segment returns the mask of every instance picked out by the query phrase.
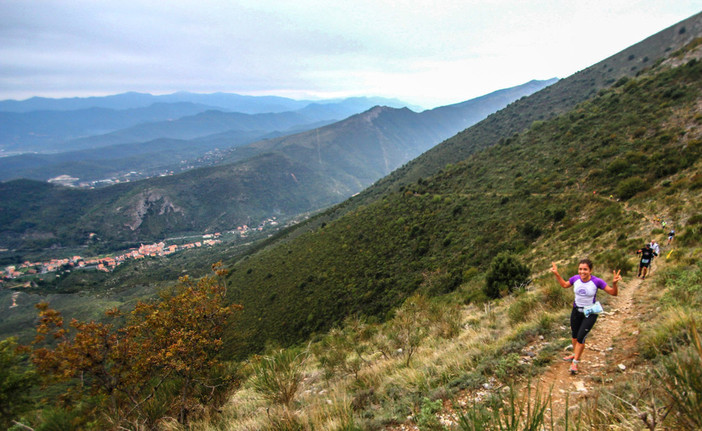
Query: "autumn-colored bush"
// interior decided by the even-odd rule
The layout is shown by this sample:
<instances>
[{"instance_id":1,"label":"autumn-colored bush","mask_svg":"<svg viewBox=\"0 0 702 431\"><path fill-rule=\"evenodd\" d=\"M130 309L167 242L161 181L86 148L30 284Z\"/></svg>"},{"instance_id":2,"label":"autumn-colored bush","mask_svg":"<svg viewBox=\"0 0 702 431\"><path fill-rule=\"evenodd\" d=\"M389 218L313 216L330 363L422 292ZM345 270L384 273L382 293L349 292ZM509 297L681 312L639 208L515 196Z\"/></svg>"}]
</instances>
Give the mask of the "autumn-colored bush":
<instances>
[{"instance_id":1,"label":"autumn-colored bush","mask_svg":"<svg viewBox=\"0 0 702 431\"><path fill-rule=\"evenodd\" d=\"M162 404L169 407L163 412L185 424L195 405L210 400L197 400L198 390L201 386L213 387L223 382L214 381L220 364L216 356L222 346L221 337L226 320L240 306L223 304L225 289L222 278L226 274L217 263L213 268L217 275L202 278L196 282L184 276L172 290L162 292L159 301L141 302L127 315L113 309L107 313L114 323L84 322L73 320L66 326L60 312L50 308L48 303L38 304L39 320L32 352L32 360L47 383L60 383L71 388L64 396L78 398L99 395L111 423L138 427L151 426L161 417L153 417L148 408L150 399L159 398Z\"/></svg>"}]
</instances>

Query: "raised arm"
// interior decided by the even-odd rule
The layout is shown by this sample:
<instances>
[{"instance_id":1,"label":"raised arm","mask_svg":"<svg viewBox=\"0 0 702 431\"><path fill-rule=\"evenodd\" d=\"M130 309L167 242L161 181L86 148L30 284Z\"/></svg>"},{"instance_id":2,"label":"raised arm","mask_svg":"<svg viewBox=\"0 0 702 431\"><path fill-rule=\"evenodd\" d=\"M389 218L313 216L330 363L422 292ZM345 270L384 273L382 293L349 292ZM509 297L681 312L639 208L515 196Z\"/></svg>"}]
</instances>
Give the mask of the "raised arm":
<instances>
[{"instance_id":1,"label":"raised arm","mask_svg":"<svg viewBox=\"0 0 702 431\"><path fill-rule=\"evenodd\" d=\"M618 294L618 283L622 278L620 274L621 270L617 270L619 271L613 271L613 278L612 285L607 285L603 290L609 294L613 296L617 296Z\"/></svg>"},{"instance_id":2,"label":"raised arm","mask_svg":"<svg viewBox=\"0 0 702 431\"><path fill-rule=\"evenodd\" d=\"M559 284L564 288L568 288L572 286L571 283L563 279L559 273L556 265L553 261L552 263L551 272L554 274Z\"/></svg>"}]
</instances>

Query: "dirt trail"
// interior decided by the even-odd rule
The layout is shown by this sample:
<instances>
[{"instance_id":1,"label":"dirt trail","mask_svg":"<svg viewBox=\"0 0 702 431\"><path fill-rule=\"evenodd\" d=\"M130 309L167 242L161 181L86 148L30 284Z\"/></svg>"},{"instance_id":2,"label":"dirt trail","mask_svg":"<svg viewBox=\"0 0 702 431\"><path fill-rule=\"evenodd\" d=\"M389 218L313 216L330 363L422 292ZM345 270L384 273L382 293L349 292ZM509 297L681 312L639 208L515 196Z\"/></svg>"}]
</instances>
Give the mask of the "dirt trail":
<instances>
[{"instance_id":1,"label":"dirt trail","mask_svg":"<svg viewBox=\"0 0 702 431\"><path fill-rule=\"evenodd\" d=\"M638 333L635 325L628 322L639 314L633 301L637 292L648 279L642 280L633 275L620 282L618 297L610 297L608 304L604 306L605 310L599 317L591 333L585 341L585 350L579 364L579 373L573 376L569 372L570 362L561 361L559 357L539 379L539 387L543 394L551 391L552 406L554 418L564 416L566 401L571 408L581 400L591 395L596 389L605 388L615 381L618 374L630 372L630 365L636 357L636 338ZM570 354L572 350L562 352L562 357ZM565 330L570 333L570 327Z\"/></svg>"}]
</instances>

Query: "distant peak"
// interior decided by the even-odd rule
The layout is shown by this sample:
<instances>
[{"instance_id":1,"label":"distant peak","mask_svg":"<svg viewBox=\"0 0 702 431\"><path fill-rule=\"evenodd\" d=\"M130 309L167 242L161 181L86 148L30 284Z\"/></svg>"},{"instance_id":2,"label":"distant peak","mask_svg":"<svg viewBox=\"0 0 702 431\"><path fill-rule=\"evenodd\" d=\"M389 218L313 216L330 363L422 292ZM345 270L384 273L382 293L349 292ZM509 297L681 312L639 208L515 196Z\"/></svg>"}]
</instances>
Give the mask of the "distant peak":
<instances>
[{"instance_id":1,"label":"distant peak","mask_svg":"<svg viewBox=\"0 0 702 431\"><path fill-rule=\"evenodd\" d=\"M391 108L384 106L377 105L358 115L360 116L364 119L368 121L371 121L378 117L378 116L384 112L388 111L393 108Z\"/></svg>"}]
</instances>

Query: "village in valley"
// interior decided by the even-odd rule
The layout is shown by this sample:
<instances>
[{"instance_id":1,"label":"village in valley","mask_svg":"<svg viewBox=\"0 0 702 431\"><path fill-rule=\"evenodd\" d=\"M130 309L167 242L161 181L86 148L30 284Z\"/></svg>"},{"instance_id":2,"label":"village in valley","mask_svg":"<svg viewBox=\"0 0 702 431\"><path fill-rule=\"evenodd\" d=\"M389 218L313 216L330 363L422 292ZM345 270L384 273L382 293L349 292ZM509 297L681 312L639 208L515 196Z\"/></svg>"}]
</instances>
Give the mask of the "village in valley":
<instances>
[{"instance_id":1,"label":"village in valley","mask_svg":"<svg viewBox=\"0 0 702 431\"><path fill-rule=\"evenodd\" d=\"M23 277L81 269L109 272L130 259L141 259L149 257L168 256L181 251L209 246L213 246L222 242L223 233L218 232L210 234L204 234L195 240L181 244L175 244L167 245L168 240L146 245L142 244L139 248L133 248L117 254L98 257L86 258L77 255L70 257L40 262L34 262L26 261L20 264L12 265L0 269L0 286L11 280L19 281ZM246 225L240 226L233 230L224 232L225 235L235 235L241 238L246 238L251 232L261 232L267 227L278 227L276 216L265 220L256 227L252 228ZM188 237L194 239L197 237Z\"/></svg>"}]
</instances>

